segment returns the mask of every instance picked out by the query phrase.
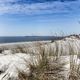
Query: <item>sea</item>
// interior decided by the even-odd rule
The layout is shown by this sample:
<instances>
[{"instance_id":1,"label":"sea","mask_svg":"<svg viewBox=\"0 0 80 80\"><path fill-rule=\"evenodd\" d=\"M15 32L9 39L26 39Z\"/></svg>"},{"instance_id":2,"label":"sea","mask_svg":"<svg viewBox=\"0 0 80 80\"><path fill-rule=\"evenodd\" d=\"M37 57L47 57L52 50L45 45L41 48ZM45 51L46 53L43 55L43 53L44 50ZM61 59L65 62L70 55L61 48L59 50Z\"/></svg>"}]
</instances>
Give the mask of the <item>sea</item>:
<instances>
[{"instance_id":1,"label":"sea","mask_svg":"<svg viewBox=\"0 0 80 80\"><path fill-rule=\"evenodd\" d=\"M0 43L7 43L20 42L33 41L37 41L48 40L52 40L57 38L53 36L1 36L0 39Z\"/></svg>"},{"instance_id":2,"label":"sea","mask_svg":"<svg viewBox=\"0 0 80 80\"><path fill-rule=\"evenodd\" d=\"M1 36L0 39L0 43L9 43L18 42L22 42L35 41L40 41L44 40L45 41L50 40L54 40L52 41L59 39L63 38L62 37L50 36Z\"/></svg>"}]
</instances>

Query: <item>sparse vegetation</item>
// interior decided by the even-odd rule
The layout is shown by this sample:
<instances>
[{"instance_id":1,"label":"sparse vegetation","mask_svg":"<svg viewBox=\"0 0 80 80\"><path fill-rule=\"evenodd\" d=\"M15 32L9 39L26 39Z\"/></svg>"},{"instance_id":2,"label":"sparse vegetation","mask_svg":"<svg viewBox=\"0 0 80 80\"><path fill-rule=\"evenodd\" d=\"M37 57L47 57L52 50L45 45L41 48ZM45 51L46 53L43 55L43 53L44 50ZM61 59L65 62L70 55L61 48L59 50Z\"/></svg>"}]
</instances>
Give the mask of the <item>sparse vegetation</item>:
<instances>
[{"instance_id":1,"label":"sparse vegetation","mask_svg":"<svg viewBox=\"0 0 80 80\"><path fill-rule=\"evenodd\" d=\"M37 63L39 64L35 66L34 62L33 64L29 64L30 70L31 71L29 76L23 72L22 72L17 69L19 74L19 76L18 74L19 80L80 80L80 49L79 44L80 46L80 41L78 36L73 36L73 34L70 38L70 36L65 38L61 40L56 41L49 43L45 44L39 43L38 42L33 45L24 46L26 45L20 46L16 46L15 48L11 48L11 50L15 53L21 53L28 54L28 53L32 54L32 57L36 55L39 55L35 61L35 63ZM14 78L12 78L14 79L10 78L12 79L6 79L9 80L18 80ZM1 51L4 49L0 49ZM27 65L27 62L25 59L26 63ZM35 57L34 58L35 60Z\"/></svg>"}]
</instances>

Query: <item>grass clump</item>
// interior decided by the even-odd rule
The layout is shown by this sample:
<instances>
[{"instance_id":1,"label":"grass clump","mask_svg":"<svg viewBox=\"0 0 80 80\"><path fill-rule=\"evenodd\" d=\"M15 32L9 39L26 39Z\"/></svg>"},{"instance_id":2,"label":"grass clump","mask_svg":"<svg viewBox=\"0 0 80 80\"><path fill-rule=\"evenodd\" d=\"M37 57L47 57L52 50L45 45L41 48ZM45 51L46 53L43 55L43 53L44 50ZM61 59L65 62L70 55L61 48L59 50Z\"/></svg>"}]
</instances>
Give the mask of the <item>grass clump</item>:
<instances>
[{"instance_id":1,"label":"grass clump","mask_svg":"<svg viewBox=\"0 0 80 80\"><path fill-rule=\"evenodd\" d=\"M47 56L44 51L43 49L43 52L41 54L42 60L40 60L39 65L37 67L33 66L31 66L32 75L29 77L29 80L64 80L64 76L60 73L64 70L63 67L65 64L66 63L59 63L57 58L56 60L55 60L51 63L49 63L49 60ZM54 56L53 57L54 59Z\"/></svg>"}]
</instances>

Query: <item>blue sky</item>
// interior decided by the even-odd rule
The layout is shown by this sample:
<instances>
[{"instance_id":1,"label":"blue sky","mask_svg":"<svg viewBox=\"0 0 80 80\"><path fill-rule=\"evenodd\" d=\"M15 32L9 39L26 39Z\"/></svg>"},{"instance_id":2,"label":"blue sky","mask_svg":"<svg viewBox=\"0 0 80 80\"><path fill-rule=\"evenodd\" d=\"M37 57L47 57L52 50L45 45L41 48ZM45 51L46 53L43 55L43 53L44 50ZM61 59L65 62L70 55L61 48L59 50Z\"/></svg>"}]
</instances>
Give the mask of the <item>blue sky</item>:
<instances>
[{"instance_id":1,"label":"blue sky","mask_svg":"<svg viewBox=\"0 0 80 80\"><path fill-rule=\"evenodd\" d=\"M56 34L61 35L66 34L70 34L74 33L79 34L80 32L80 1L78 0L72 1L74 0L64 0L64 2L62 2L59 0L53 1L55 0L0 0L0 36L21 36L34 35L38 35L42 36L47 35L51 35L51 36Z\"/></svg>"}]
</instances>

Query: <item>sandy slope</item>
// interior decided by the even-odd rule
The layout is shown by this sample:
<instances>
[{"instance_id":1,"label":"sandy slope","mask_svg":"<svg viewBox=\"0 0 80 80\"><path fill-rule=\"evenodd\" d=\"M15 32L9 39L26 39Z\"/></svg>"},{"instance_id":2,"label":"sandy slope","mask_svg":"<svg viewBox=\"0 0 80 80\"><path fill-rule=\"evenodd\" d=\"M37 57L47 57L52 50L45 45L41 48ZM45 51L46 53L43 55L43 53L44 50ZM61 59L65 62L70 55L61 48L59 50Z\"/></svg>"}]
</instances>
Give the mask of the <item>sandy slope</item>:
<instances>
[{"instance_id":1,"label":"sandy slope","mask_svg":"<svg viewBox=\"0 0 80 80\"><path fill-rule=\"evenodd\" d=\"M13 54L12 50L5 50L1 53L3 54L0 54L0 80L21 80L27 80L27 76L30 76L31 74L30 65L33 65L37 67L38 64L39 66L39 61L43 59L42 58L41 53L45 53L46 54L49 61L51 65L54 64L53 59L56 59L54 58L56 55L60 64L64 62L68 64L66 64L62 67L64 67L64 71L60 73L65 77L65 80L68 80L69 75L71 67L71 61L74 65L78 66L80 64L80 60L78 55L80 54L80 39L75 36L71 36L66 38L65 38L61 40L55 41L51 43L49 41L45 42L46 41L40 42L29 42L15 43L1 44L0 43L1 47L5 47L5 46L9 48L7 49L10 49L12 45L12 49L15 45L15 48L18 44L18 46L25 45L27 46L25 47L23 47L24 50L28 50L27 51L26 53L22 52L20 52ZM22 78L24 77L18 75L22 75L22 72L25 76L24 79ZM23 51L21 47L20 50L21 48L21 51Z\"/></svg>"}]
</instances>

